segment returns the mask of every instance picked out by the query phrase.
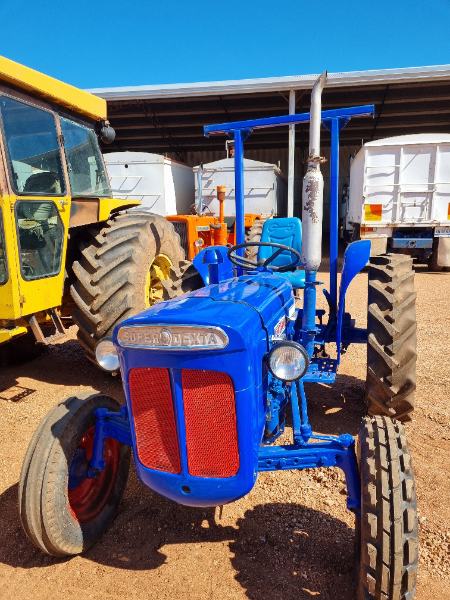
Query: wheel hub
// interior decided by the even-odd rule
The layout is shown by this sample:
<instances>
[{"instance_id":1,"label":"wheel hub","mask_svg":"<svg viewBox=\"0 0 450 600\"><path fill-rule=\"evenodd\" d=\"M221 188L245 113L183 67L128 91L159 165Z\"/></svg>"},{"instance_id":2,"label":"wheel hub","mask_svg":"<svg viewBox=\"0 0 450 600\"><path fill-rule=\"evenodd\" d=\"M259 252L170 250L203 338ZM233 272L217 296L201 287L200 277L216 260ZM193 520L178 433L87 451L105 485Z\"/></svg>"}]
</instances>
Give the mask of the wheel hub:
<instances>
[{"instance_id":1,"label":"wheel hub","mask_svg":"<svg viewBox=\"0 0 450 600\"><path fill-rule=\"evenodd\" d=\"M162 281L170 280L171 276L170 269L172 265L170 258L162 254L158 254L151 263L147 276L145 297L146 303L146 307L149 307L163 299L163 290Z\"/></svg>"}]
</instances>

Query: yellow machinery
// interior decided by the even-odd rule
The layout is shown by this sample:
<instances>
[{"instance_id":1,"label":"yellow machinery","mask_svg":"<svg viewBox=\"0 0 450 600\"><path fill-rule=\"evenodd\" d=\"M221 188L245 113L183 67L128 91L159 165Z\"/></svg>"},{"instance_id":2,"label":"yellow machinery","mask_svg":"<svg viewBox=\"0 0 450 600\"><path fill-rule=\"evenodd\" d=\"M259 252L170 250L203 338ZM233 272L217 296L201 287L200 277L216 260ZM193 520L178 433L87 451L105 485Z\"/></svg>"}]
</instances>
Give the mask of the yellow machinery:
<instances>
[{"instance_id":1,"label":"yellow machinery","mask_svg":"<svg viewBox=\"0 0 450 600\"><path fill-rule=\"evenodd\" d=\"M195 284L185 275L190 266L171 223L162 217L146 213L122 212L128 208L138 206L139 202L113 199L100 148L99 139L110 144L115 135L107 120L106 104L104 100L9 60L0 56L0 344L11 342L7 347L12 353L15 339L31 331L38 342L43 343L64 332L64 326L74 321L79 327L79 339L91 360L95 360L95 347L99 339L109 335L117 322L149 306L164 296L164 280L177 285L181 294ZM183 289L172 279L184 277Z\"/></svg>"}]
</instances>

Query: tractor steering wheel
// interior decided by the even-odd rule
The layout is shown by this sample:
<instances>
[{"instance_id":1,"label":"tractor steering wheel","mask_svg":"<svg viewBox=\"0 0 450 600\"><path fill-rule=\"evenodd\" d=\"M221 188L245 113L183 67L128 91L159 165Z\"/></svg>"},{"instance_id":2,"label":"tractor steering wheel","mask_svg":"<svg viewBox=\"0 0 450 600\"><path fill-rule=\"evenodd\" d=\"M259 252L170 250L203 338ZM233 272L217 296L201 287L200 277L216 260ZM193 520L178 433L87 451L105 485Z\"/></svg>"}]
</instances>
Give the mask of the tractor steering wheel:
<instances>
[{"instance_id":1,"label":"tractor steering wheel","mask_svg":"<svg viewBox=\"0 0 450 600\"><path fill-rule=\"evenodd\" d=\"M284 272L292 270L298 265L301 259L301 256L299 252L293 248L283 244L262 242L248 242L243 244L237 245L230 248L227 253L227 256L231 263L236 266L247 269L254 269L260 267L269 267L274 272ZM249 247L256 247L260 247L267 246L277 248L279 249L266 259L260 259L256 261L241 256L236 254L236 250ZM284 251L287 251L294 254L298 259L284 266L270 266L270 263Z\"/></svg>"}]
</instances>

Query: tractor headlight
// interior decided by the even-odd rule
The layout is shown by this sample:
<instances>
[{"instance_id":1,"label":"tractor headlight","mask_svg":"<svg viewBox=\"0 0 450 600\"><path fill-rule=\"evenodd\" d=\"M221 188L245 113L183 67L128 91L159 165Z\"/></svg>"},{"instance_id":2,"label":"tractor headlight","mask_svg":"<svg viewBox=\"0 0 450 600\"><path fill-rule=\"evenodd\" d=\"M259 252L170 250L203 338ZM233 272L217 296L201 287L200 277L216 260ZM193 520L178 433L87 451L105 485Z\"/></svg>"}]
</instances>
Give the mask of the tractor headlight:
<instances>
[{"instance_id":1,"label":"tractor headlight","mask_svg":"<svg viewBox=\"0 0 450 600\"><path fill-rule=\"evenodd\" d=\"M117 352L111 338L104 338L97 343L95 350L95 356L98 364L105 370L111 372L119 370L119 362Z\"/></svg>"},{"instance_id":2,"label":"tractor headlight","mask_svg":"<svg viewBox=\"0 0 450 600\"><path fill-rule=\"evenodd\" d=\"M303 377L307 372L309 365L309 357L305 348L296 342L288 341L284 341L275 345L268 354L268 364L270 372L278 379L289 382L297 380Z\"/></svg>"}]
</instances>

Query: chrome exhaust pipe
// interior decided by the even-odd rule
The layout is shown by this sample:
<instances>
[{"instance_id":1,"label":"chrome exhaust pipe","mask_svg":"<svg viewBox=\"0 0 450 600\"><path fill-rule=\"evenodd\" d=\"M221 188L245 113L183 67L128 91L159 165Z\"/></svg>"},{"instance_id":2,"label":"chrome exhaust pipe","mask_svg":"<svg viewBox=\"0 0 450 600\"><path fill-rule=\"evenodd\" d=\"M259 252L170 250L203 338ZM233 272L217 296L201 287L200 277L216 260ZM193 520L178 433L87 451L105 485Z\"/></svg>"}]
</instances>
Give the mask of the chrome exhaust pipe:
<instances>
[{"instance_id":1,"label":"chrome exhaust pipe","mask_svg":"<svg viewBox=\"0 0 450 600\"><path fill-rule=\"evenodd\" d=\"M302 194L302 248L301 255L303 268L307 271L317 271L320 266L322 255L322 247L323 195L323 178L320 168L320 163L324 160L320 155L321 100L322 91L327 81L327 71L324 71L315 82L311 95L310 126L308 169L303 179Z\"/></svg>"}]
</instances>

